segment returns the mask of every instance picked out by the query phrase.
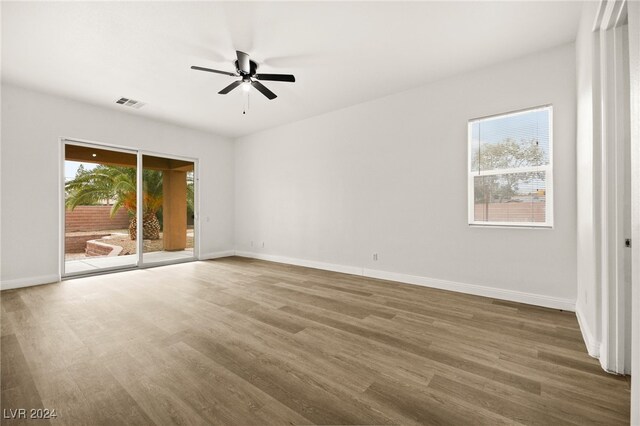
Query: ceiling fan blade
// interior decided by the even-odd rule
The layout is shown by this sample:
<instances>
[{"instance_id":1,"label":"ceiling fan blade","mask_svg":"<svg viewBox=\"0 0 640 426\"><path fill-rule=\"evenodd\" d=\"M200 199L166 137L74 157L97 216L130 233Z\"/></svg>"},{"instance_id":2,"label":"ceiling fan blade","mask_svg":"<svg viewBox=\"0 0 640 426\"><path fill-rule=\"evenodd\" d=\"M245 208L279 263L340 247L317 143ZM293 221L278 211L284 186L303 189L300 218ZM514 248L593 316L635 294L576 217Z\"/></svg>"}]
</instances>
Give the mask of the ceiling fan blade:
<instances>
[{"instance_id":1,"label":"ceiling fan blade","mask_svg":"<svg viewBox=\"0 0 640 426\"><path fill-rule=\"evenodd\" d=\"M295 82L295 78L293 75L285 74L256 74L254 77L259 80L268 81L293 82Z\"/></svg>"},{"instance_id":2,"label":"ceiling fan blade","mask_svg":"<svg viewBox=\"0 0 640 426\"><path fill-rule=\"evenodd\" d=\"M220 91L219 94L226 94L228 93L237 87L244 81L240 80L237 80L239 81L235 81Z\"/></svg>"},{"instance_id":3,"label":"ceiling fan blade","mask_svg":"<svg viewBox=\"0 0 640 426\"><path fill-rule=\"evenodd\" d=\"M270 100L276 99L277 95L264 86L264 85L257 81L252 81L251 83L253 87L254 87L264 95Z\"/></svg>"},{"instance_id":4,"label":"ceiling fan blade","mask_svg":"<svg viewBox=\"0 0 640 426\"><path fill-rule=\"evenodd\" d=\"M237 74L229 72L223 71L207 68L196 66L191 66L191 69L197 70L204 71L221 74L231 76L237 76Z\"/></svg>"},{"instance_id":5,"label":"ceiling fan blade","mask_svg":"<svg viewBox=\"0 0 640 426\"><path fill-rule=\"evenodd\" d=\"M250 62L249 55L245 53L240 51L236 51L238 63L238 69L243 72L247 74L251 73L250 72Z\"/></svg>"}]
</instances>

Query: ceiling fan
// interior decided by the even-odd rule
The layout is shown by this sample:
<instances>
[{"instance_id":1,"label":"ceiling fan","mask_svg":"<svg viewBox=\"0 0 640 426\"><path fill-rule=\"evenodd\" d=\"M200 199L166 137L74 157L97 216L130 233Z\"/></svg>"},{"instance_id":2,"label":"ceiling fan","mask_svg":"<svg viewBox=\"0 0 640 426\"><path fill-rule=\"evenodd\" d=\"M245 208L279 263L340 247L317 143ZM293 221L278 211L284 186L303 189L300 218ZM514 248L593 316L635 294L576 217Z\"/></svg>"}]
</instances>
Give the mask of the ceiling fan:
<instances>
[{"instance_id":1,"label":"ceiling fan","mask_svg":"<svg viewBox=\"0 0 640 426\"><path fill-rule=\"evenodd\" d=\"M270 100L276 99L277 95L270 90L259 81L256 80L268 81L295 82L295 76L288 74L257 74L256 72L258 67L257 63L249 59L249 55L240 51L236 51L237 59L235 62L236 69L235 73L196 66L191 66L191 69L216 73L236 77L241 77L241 79L233 82L218 93L223 95L228 93L240 85L245 84L247 88L252 86L260 92Z\"/></svg>"}]
</instances>

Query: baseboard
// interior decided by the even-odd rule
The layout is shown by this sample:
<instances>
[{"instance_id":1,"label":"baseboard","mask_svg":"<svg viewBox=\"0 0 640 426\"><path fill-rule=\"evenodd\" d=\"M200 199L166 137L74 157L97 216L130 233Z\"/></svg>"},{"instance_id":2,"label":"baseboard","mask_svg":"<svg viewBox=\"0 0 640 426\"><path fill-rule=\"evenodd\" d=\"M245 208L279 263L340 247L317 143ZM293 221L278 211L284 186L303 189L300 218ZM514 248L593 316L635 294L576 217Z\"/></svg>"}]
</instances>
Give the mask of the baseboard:
<instances>
[{"instance_id":1,"label":"baseboard","mask_svg":"<svg viewBox=\"0 0 640 426\"><path fill-rule=\"evenodd\" d=\"M504 300L575 312L575 304L573 300L503 289L473 284L457 282L420 276L342 265L292 258L281 256L250 252L236 251L237 256L264 260L331 271L363 276L373 278L381 279L463 293Z\"/></svg>"},{"instance_id":2,"label":"baseboard","mask_svg":"<svg viewBox=\"0 0 640 426\"><path fill-rule=\"evenodd\" d=\"M361 268L350 266L334 264L309 260L292 258L274 255L250 252L236 251L235 254L237 256L281 263L312 268L355 275L363 275L363 269Z\"/></svg>"},{"instance_id":3,"label":"baseboard","mask_svg":"<svg viewBox=\"0 0 640 426\"><path fill-rule=\"evenodd\" d=\"M575 312L575 304L573 300L554 297L503 289L475 284L464 283L426 277L377 270L363 269L363 276L400 282L468 294L521 303L562 310Z\"/></svg>"},{"instance_id":4,"label":"baseboard","mask_svg":"<svg viewBox=\"0 0 640 426\"><path fill-rule=\"evenodd\" d=\"M46 275L33 277L29 277L9 280L2 280L0 284L0 290L6 290L19 288L51 283L60 282L60 277L56 274Z\"/></svg>"},{"instance_id":5,"label":"baseboard","mask_svg":"<svg viewBox=\"0 0 640 426\"><path fill-rule=\"evenodd\" d=\"M235 251L231 250L227 250L225 251L213 252L200 255L198 260L207 260L225 257L233 256L235 255Z\"/></svg>"},{"instance_id":6,"label":"baseboard","mask_svg":"<svg viewBox=\"0 0 640 426\"><path fill-rule=\"evenodd\" d=\"M585 343L588 353L591 357L598 358L600 357L600 347L601 345L599 341L597 341L592 333L586 320L580 304L576 304L576 315L583 339Z\"/></svg>"}]
</instances>

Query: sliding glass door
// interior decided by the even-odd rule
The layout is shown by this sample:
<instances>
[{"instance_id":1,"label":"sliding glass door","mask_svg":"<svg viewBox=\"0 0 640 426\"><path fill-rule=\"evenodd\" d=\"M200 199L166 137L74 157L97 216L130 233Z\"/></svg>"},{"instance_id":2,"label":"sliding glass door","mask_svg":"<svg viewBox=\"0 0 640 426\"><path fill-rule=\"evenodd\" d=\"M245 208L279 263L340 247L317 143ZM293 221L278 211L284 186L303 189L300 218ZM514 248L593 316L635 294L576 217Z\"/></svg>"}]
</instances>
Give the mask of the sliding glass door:
<instances>
[{"instance_id":1,"label":"sliding glass door","mask_svg":"<svg viewBox=\"0 0 640 426\"><path fill-rule=\"evenodd\" d=\"M95 146L71 144L67 143L64 147L64 214L63 269L64 275L71 275L101 272L107 270L136 267L138 263L138 248L136 242L131 239L131 226L135 219L135 203L137 196L137 153L131 151L110 149Z\"/></svg>"},{"instance_id":2,"label":"sliding glass door","mask_svg":"<svg viewBox=\"0 0 640 426\"><path fill-rule=\"evenodd\" d=\"M143 256L142 260L145 265L193 259L194 255L194 162L171 158L147 155L142 155L143 171L143 207L142 211L144 244L142 250Z\"/></svg>"},{"instance_id":3,"label":"sliding glass door","mask_svg":"<svg viewBox=\"0 0 640 426\"><path fill-rule=\"evenodd\" d=\"M181 158L147 154L133 150L119 149L75 141L63 141L64 160L63 209L62 276L70 276L188 261L196 258L195 247L196 230L195 161Z\"/></svg>"}]
</instances>

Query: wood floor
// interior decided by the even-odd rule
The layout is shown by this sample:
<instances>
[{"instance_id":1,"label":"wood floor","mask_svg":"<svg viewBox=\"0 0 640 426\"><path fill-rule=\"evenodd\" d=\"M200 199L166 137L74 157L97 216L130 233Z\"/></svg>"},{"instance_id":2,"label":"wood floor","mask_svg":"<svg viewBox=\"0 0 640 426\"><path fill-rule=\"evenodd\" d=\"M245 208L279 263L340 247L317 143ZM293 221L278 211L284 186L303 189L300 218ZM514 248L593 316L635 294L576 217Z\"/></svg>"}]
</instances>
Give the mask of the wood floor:
<instances>
[{"instance_id":1,"label":"wood floor","mask_svg":"<svg viewBox=\"0 0 640 426\"><path fill-rule=\"evenodd\" d=\"M587 355L574 314L421 287L247 259L227 258L81 279L1 293L1 409L36 408L56 409L57 418L51 424L189 424L252 425L288 424L579 424L629 424L629 379L604 373L596 360ZM3 419L2 424L22 423Z\"/></svg>"}]
</instances>

